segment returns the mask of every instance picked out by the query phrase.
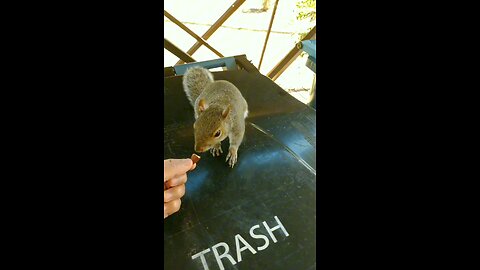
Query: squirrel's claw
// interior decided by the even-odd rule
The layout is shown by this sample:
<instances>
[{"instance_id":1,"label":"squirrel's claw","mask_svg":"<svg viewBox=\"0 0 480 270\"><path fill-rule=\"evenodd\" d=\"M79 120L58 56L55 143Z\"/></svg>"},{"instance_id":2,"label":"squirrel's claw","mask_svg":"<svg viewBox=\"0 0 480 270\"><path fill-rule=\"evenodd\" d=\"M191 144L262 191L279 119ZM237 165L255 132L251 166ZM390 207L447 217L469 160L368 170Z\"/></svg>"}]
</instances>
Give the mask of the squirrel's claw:
<instances>
[{"instance_id":1,"label":"squirrel's claw","mask_svg":"<svg viewBox=\"0 0 480 270\"><path fill-rule=\"evenodd\" d=\"M233 168L237 161L238 157L237 153L237 149L235 148L231 148L230 147L229 152L226 158L226 162L228 161L229 166L232 168Z\"/></svg>"},{"instance_id":2,"label":"squirrel's claw","mask_svg":"<svg viewBox=\"0 0 480 270\"><path fill-rule=\"evenodd\" d=\"M211 153L214 157L216 156L220 156L221 153L223 153L221 146L221 144L219 144L215 145L210 151Z\"/></svg>"}]
</instances>

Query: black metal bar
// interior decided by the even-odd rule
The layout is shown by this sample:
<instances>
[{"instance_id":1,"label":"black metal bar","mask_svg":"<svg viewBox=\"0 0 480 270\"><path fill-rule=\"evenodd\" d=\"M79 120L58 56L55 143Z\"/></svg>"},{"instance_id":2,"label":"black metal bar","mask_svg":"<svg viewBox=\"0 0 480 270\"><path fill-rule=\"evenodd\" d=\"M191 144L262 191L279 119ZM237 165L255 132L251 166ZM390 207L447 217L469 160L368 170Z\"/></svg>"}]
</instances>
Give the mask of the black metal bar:
<instances>
[{"instance_id":1,"label":"black metal bar","mask_svg":"<svg viewBox=\"0 0 480 270\"><path fill-rule=\"evenodd\" d=\"M176 75L175 70L173 67L165 67L164 70L164 77L169 77L174 76Z\"/></svg>"},{"instance_id":2,"label":"black metal bar","mask_svg":"<svg viewBox=\"0 0 480 270\"><path fill-rule=\"evenodd\" d=\"M165 38L164 39L164 48L166 49L181 59L186 62L197 62L191 56L184 52L172 43Z\"/></svg>"},{"instance_id":3,"label":"black metal bar","mask_svg":"<svg viewBox=\"0 0 480 270\"><path fill-rule=\"evenodd\" d=\"M238 66L248 72L254 72L258 73L259 71L246 57L246 55L239 55L234 57Z\"/></svg>"}]
</instances>

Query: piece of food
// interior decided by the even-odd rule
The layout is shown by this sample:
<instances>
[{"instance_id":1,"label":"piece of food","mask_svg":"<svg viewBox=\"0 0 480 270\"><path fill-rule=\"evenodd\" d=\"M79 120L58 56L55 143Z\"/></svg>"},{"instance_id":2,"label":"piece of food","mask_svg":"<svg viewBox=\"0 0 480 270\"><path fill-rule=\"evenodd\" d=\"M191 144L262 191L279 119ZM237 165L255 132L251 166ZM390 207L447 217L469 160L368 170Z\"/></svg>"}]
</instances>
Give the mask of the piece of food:
<instances>
[{"instance_id":1,"label":"piece of food","mask_svg":"<svg viewBox=\"0 0 480 270\"><path fill-rule=\"evenodd\" d=\"M193 162L194 163L198 163L198 162L201 158L201 157L195 154L192 154L191 158Z\"/></svg>"}]
</instances>

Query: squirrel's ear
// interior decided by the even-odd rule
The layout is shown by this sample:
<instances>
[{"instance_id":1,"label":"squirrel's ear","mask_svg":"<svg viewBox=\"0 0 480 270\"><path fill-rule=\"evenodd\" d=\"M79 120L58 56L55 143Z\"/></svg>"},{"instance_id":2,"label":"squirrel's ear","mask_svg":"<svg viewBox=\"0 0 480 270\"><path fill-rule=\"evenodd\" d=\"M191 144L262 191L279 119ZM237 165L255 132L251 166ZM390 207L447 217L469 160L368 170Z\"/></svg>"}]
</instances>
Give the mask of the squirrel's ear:
<instances>
[{"instance_id":1,"label":"squirrel's ear","mask_svg":"<svg viewBox=\"0 0 480 270\"><path fill-rule=\"evenodd\" d=\"M204 99L200 99L198 106L199 106L199 111L202 112L206 110L208 106L206 105L208 104L206 104Z\"/></svg>"},{"instance_id":2,"label":"squirrel's ear","mask_svg":"<svg viewBox=\"0 0 480 270\"><path fill-rule=\"evenodd\" d=\"M227 117L230 112L231 108L231 105L228 105L227 108L224 109L222 113L222 117L225 118Z\"/></svg>"}]
</instances>

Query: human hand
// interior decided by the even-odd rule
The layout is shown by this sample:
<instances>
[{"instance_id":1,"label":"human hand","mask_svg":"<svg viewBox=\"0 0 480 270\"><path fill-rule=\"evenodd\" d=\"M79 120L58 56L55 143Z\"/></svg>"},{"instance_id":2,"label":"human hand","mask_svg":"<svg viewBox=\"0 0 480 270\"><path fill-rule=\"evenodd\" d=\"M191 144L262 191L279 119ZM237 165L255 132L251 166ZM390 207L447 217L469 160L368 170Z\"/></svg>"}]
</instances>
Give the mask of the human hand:
<instances>
[{"instance_id":1,"label":"human hand","mask_svg":"<svg viewBox=\"0 0 480 270\"><path fill-rule=\"evenodd\" d=\"M180 209L181 203L181 199L185 193L185 184L187 180L187 172L196 168L196 164L190 159L169 159L164 161L164 219L170 215L176 212Z\"/></svg>"}]
</instances>

